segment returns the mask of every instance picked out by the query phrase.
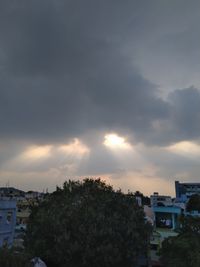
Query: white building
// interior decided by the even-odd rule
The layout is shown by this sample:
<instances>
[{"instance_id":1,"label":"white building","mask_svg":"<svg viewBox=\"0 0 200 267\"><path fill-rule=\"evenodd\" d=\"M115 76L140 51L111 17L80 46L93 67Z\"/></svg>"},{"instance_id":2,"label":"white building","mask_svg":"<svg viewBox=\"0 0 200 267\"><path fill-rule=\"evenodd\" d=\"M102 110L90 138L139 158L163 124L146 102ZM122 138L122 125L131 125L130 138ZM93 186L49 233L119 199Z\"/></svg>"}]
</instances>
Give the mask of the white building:
<instances>
[{"instance_id":1,"label":"white building","mask_svg":"<svg viewBox=\"0 0 200 267\"><path fill-rule=\"evenodd\" d=\"M152 208L154 206L172 206L173 204L171 196L168 196L160 195L156 192L154 192L154 194L150 196L150 200Z\"/></svg>"},{"instance_id":2,"label":"white building","mask_svg":"<svg viewBox=\"0 0 200 267\"><path fill-rule=\"evenodd\" d=\"M16 222L16 201L11 199L1 199L0 197L0 247L4 246L4 245L9 247L12 246L13 242L14 235Z\"/></svg>"}]
</instances>

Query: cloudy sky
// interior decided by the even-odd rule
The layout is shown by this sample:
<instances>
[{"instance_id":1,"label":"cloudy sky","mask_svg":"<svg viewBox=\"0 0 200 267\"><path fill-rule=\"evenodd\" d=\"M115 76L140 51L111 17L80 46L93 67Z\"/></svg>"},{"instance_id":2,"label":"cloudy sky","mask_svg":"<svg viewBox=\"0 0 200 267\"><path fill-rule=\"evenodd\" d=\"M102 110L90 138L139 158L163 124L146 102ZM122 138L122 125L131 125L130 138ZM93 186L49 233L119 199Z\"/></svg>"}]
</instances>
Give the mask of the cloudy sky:
<instances>
[{"instance_id":1,"label":"cloudy sky","mask_svg":"<svg viewBox=\"0 0 200 267\"><path fill-rule=\"evenodd\" d=\"M146 194L150 194L155 191L174 195L174 181L200 181L200 24L200 2L196 0L153 0L149 1L141 0L19 0L2 0L0 4L0 186L9 185L24 189L42 190L48 188L50 192L67 179L75 179L87 177L102 177L117 188L134 191L139 190Z\"/></svg>"}]
</instances>

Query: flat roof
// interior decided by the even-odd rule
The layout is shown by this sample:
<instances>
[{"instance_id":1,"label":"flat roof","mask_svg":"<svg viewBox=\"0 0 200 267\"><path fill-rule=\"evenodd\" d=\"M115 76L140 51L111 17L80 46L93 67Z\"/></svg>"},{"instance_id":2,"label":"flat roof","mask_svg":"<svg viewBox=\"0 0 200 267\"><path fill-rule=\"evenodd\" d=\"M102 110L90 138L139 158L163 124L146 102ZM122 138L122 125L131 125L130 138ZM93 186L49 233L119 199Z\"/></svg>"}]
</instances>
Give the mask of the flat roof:
<instances>
[{"instance_id":1,"label":"flat roof","mask_svg":"<svg viewBox=\"0 0 200 267\"><path fill-rule=\"evenodd\" d=\"M199 185L200 187L200 182L190 182L192 183L188 182L182 182L184 183L177 181L175 181L182 185Z\"/></svg>"},{"instance_id":2,"label":"flat roof","mask_svg":"<svg viewBox=\"0 0 200 267\"><path fill-rule=\"evenodd\" d=\"M169 213L173 213L180 214L181 212L181 207L173 206L155 206L154 208L153 206L153 211L156 212Z\"/></svg>"}]
</instances>

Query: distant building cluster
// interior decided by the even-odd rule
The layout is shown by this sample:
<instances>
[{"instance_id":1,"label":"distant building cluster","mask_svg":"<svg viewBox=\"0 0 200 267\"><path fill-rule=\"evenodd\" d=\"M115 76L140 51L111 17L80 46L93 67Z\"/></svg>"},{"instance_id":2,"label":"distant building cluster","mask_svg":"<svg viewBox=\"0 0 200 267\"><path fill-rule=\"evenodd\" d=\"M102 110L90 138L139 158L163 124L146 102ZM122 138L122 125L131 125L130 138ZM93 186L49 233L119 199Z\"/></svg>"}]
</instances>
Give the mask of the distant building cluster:
<instances>
[{"instance_id":1,"label":"distant building cluster","mask_svg":"<svg viewBox=\"0 0 200 267\"><path fill-rule=\"evenodd\" d=\"M1 187L0 190L0 247L5 246L11 247L12 246L23 247L24 236L26 228L29 218L32 206L38 204L43 198L45 194L43 193L32 191L25 192L21 190L11 187Z\"/></svg>"},{"instance_id":2,"label":"distant building cluster","mask_svg":"<svg viewBox=\"0 0 200 267\"><path fill-rule=\"evenodd\" d=\"M1 199L0 202L0 247L4 246L8 246L8 247L12 246L14 238L15 229L16 221L16 202L15 200Z\"/></svg>"},{"instance_id":3,"label":"distant building cluster","mask_svg":"<svg viewBox=\"0 0 200 267\"><path fill-rule=\"evenodd\" d=\"M179 181L175 181L175 188L176 196L173 200L171 196L160 195L156 192L150 196L150 206L144 206L144 210L146 215L147 220L152 223L154 231L153 232L150 243L151 251L151 267L157 266L161 266L159 261L159 257L157 253L161 246L164 239L168 237L178 235L177 229L181 228L180 227L180 215L200 216L199 211L193 211L187 212L186 207L187 203L193 194L200 194L200 183L180 183Z\"/></svg>"},{"instance_id":4,"label":"distant building cluster","mask_svg":"<svg viewBox=\"0 0 200 267\"><path fill-rule=\"evenodd\" d=\"M200 194L200 183L180 183L179 181L175 181L175 185L176 199L177 199L182 202L187 202L188 199L194 194Z\"/></svg>"}]
</instances>

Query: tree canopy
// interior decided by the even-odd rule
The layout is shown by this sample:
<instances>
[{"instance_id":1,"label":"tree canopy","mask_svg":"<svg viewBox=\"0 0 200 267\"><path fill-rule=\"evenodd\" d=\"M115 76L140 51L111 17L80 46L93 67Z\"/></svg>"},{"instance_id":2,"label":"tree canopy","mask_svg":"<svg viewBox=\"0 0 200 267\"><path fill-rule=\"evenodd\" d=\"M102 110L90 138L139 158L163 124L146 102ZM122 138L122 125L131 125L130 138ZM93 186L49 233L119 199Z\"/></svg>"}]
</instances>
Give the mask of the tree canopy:
<instances>
[{"instance_id":1,"label":"tree canopy","mask_svg":"<svg viewBox=\"0 0 200 267\"><path fill-rule=\"evenodd\" d=\"M186 207L187 211L196 211L200 212L200 196L199 194L195 194L191 196L188 202Z\"/></svg>"},{"instance_id":2,"label":"tree canopy","mask_svg":"<svg viewBox=\"0 0 200 267\"><path fill-rule=\"evenodd\" d=\"M175 267L179 266L184 267L195 267L200 266L200 218L190 217L185 217L183 221L181 231L179 235L175 237L170 237L163 241L162 245L161 254L161 261L164 267Z\"/></svg>"},{"instance_id":3,"label":"tree canopy","mask_svg":"<svg viewBox=\"0 0 200 267\"><path fill-rule=\"evenodd\" d=\"M99 179L95 180L91 179L86 179L82 182L78 181L69 181L65 182L62 189L58 188L54 193L50 194L38 207L34 207L27 230L26 246L34 256L39 256L46 262L48 267L53 266L62 267L66 266L71 267L113 267L123 266L126 267L135 266L138 256L146 252L148 239L150 231L150 226L145 222L144 217L143 209L137 205L133 193L125 194L120 191L115 191L112 187Z\"/></svg>"},{"instance_id":4,"label":"tree canopy","mask_svg":"<svg viewBox=\"0 0 200 267\"><path fill-rule=\"evenodd\" d=\"M4 248L0 248L0 266L5 267L32 267L30 260L30 259L29 255L28 255L22 251L18 251L14 249L6 248L8 247L2 247Z\"/></svg>"}]
</instances>

